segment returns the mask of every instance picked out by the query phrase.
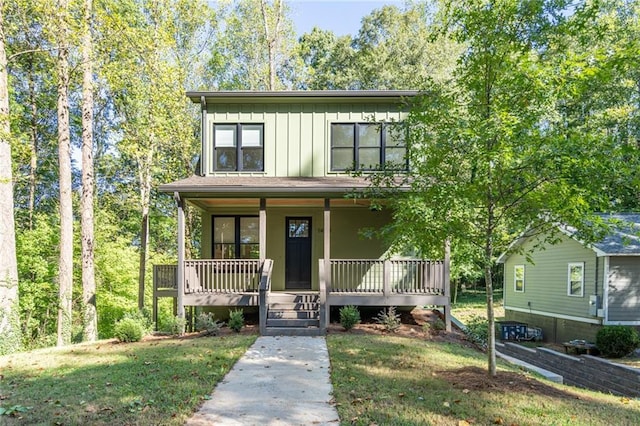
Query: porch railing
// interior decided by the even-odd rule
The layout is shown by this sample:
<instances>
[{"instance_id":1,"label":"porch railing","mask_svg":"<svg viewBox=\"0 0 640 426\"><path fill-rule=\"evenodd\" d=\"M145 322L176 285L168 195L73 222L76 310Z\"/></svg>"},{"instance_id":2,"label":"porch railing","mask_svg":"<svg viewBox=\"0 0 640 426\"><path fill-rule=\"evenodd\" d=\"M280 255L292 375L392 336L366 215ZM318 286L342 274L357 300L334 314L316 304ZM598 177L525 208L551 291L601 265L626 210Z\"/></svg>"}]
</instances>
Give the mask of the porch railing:
<instances>
[{"instance_id":1,"label":"porch railing","mask_svg":"<svg viewBox=\"0 0 640 426\"><path fill-rule=\"evenodd\" d=\"M177 265L153 265L153 281L155 290L177 290Z\"/></svg>"},{"instance_id":2,"label":"porch railing","mask_svg":"<svg viewBox=\"0 0 640 426\"><path fill-rule=\"evenodd\" d=\"M427 260L413 259L391 260L336 259L335 259L330 259L330 271L327 289L328 293L413 294L445 294L445 266L443 260Z\"/></svg>"},{"instance_id":3,"label":"porch railing","mask_svg":"<svg viewBox=\"0 0 640 426\"><path fill-rule=\"evenodd\" d=\"M223 293L233 293L254 292L258 292L261 275L261 269L262 261L255 259L201 259L199 260L184 260L184 267L185 282L184 290L185 294L194 293L208 293L212 292Z\"/></svg>"}]
</instances>

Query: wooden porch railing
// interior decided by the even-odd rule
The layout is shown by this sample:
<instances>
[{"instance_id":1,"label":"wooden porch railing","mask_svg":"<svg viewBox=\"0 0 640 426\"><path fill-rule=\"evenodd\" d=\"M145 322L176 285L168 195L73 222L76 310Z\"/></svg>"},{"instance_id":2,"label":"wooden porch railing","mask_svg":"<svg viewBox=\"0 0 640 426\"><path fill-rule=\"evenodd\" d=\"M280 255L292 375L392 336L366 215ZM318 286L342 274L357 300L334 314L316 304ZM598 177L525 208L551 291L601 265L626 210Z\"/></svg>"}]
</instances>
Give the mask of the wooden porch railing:
<instances>
[{"instance_id":1,"label":"wooden porch railing","mask_svg":"<svg viewBox=\"0 0 640 426\"><path fill-rule=\"evenodd\" d=\"M438 260L422 260L418 259L398 260L330 259L329 263L330 271L327 287L328 293L415 294L445 294L445 268L444 261Z\"/></svg>"},{"instance_id":2,"label":"wooden porch railing","mask_svg":"<svg viewBox=\"0 0 640 426\"><path fill-rule=\"evenodd\" d=\"M177 290L177 265L153 265L153 282L155 290Z\"/></svg>"},{"instance_id":3,"label":"wooden porch railing","mask_svg":"<svg viewBox=\"0 0 640 426\"><path fill-rule=\"evenodd\" d=\"M199 260L185 260L184 264L185 270L185 284L184 288L185 294L196 293L234 293L257 292L259 287L262 261L255 259L201 259Z\"/></svg>"}]
</instances>

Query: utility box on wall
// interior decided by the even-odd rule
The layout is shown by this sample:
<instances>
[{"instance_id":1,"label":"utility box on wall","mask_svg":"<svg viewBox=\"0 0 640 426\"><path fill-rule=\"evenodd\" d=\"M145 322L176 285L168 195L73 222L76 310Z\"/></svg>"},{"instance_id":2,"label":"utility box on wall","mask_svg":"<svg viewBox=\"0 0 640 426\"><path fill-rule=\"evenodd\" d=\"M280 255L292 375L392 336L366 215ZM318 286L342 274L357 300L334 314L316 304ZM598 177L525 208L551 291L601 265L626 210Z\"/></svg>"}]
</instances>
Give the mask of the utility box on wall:
<instances>
[{"instance_id":1,"label":"utility box on wall","mask_svg":"<svg viewBox=\"0 0 640 426\"><path fill-rule=\"evenodd\" d=\"M600 296L598 295L590 295L589 298L589 315L594 316L598 316L598 311L600 307Z\"/></svg>"}]
</instances>

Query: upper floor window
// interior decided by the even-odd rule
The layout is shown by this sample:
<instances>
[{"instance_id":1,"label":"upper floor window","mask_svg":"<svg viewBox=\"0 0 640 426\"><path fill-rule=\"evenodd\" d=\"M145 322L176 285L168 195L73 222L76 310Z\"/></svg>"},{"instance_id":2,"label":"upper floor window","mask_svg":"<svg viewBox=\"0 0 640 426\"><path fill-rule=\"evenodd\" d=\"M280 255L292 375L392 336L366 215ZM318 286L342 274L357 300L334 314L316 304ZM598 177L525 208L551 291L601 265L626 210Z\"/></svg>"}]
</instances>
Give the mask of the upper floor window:
<instances>
[{"instance_id":1,"label":"upper floor window","mask_svg":"<svg viewBox=\"0 0 640 426\"><path fill-rule=\"evenodd\" d=\"M525 284L525 265L519 264L521 265L514 265L514 292L524 292Z\"/></svg>"},{"instance_id":2,"label":"upper floor window","mask_svg":"<svg viewBox=\"0 0 640 426\"><path fill-rule=\"evenodd\" d=\"M335 171L354 170L378 170L384 167L402 170L407 170L406 147L402 128L399 124L376 123L334 123L331 128L331 170Z\"/></svg>"},{"instance_id":3,"label":"upper floor window","mask_svg":"<svg viewBox=\"0 0 640 426\"><path fill-rule=\"evenodd\" d=\"M577 296L582 297L584 292L584 262L576 262L568 264L568 296Z\"/></svg>"},{"instance_id":4,"label":"upper floor window","mask_svg":"<svg viewBox=\"0 0 640 426\"><path fill-rule=\"evenodd\" d=\"M213 167L214 171L264 171L264 124L214 124L213 135L214 156Z\"/></svg>"}]
</instances>

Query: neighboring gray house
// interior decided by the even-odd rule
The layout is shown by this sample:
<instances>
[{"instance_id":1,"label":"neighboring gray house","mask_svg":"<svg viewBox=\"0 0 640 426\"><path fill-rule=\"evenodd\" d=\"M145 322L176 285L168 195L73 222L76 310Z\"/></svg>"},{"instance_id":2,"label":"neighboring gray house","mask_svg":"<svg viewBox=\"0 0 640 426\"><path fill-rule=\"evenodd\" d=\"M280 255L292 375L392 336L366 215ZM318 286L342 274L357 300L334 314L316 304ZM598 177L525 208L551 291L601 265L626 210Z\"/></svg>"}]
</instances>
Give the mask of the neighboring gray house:
<instances>
[{"instance_id":1,"label":"neighboring gray house","mask_svg":"<svg viewBox=\"0 0 640 426\"><path fill-rule=\"evenodd\" d=\"M640 214L614 214L601 216L606 220L616 220L619 225L602 240L593 244L585 244L574 237L574 233L566 228L561 228L560 242L554 245L548 244L532 252L531 247L542 240L539 236L522 237L516 244L522 249L515 253L501 255L497 263L504 263L504 303L506 320L523 322L543 329L545 340L559 342L575 339L594 340L597 332L602 325L628 325L640 327ZM527 262L527 251L531 262Z\"/></svg>"}]
</instances>

